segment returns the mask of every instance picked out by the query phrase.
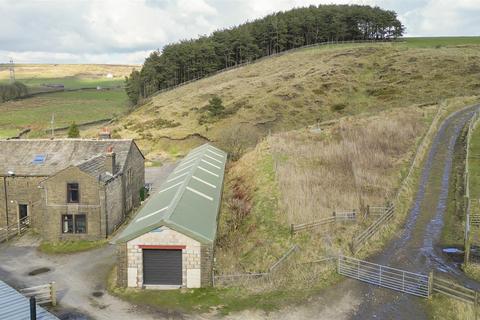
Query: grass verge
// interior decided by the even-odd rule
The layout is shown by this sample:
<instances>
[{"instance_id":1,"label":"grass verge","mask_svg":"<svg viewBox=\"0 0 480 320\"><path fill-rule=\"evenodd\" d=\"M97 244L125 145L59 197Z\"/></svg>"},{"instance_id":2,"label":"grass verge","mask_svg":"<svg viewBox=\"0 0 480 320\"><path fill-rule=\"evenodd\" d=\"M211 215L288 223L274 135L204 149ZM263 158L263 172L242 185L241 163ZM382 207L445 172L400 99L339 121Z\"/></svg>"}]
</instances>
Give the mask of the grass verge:
<instances>
[{"instance_id":1,"label":"grass verge","mask_svg":"<svg viewBox=\"0 0 480 320\"><path fill-rule=\"evenodd\" d=\"M45 241L40 244L38 250L44 253L51 254L69 254L86 251L99 248L107 244L109 242L106 240L91 241L83 240L77 241L50 242Z\"/></svg>"}]
</instances>

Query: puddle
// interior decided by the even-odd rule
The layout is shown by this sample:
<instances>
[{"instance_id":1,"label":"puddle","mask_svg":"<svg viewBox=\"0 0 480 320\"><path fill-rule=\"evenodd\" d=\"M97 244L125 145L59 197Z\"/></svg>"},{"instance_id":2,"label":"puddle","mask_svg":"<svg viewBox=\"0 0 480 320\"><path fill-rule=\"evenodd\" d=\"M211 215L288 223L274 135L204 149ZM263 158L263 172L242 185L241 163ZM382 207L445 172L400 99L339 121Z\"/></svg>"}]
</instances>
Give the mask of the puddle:
<instances>
[{"instance_id":1,"label":"puddle","mask_svg":"<svg viewBox=\"0 0 480 320\"><path fill-rule=\"evenodd\" d=\"M87 316L78 312L67 312L57 315L59 319L64 320L91 320Z\"/></svg>"},{"instance_id":2,"label":"puddle","mask_svg":"<svg viewBox=\"0 0 480 320\"><path fill-rule=\"evenodd\" d=\"M444 251L442 252L449 254L462 254L465 252L457 248L445 248L441 250Z\"/></svg>"},{"instance_id":3,"label":"puddle","mask_svg":"<svg viewBox=\"0 0 480 320\"><path fill-rule=\"evenodd\" d=\"M97 297L102 297L104 294L105 293L100 291L96 291L92 293L92 296L96 297L99 298Z\"/></svg>"},{"instance_id":4,"label":"puddle","mask_svg":"<svg viewBox=\"0 0 480 320\"><path fill-rule=\"evenodd\" d=\"M46 267L41 267L43 268L38 268L33 270L28 273L29 276L34 276L51 271L51 269Z\"/></svg>"}]
</instances>

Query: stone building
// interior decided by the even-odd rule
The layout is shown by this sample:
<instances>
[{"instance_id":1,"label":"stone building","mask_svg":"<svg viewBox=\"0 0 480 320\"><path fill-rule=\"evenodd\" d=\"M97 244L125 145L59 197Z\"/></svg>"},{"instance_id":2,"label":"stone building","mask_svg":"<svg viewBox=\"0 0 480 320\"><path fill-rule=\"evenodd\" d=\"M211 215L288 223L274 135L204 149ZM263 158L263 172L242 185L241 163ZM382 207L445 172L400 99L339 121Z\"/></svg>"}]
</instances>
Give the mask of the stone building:
<instances>
[{"instance_id":1,"label":"stone building","mask_svg":"<svg viewBox=\"0 0 480 320\"><path fill-rule=\"evenodd\" d=\"M213 254L217 228L217 221L221 200L225 165L227 157L226 153L210 145L206 144L191 151L167 178L157 193L153 195L116 240L118 251L117 284L122 287L153 288L177 288L181 287L196 288L210 285L212 278Z\"/></svg>"},{"instance_id":2,"label":"stone building","mask_svg":"<svg viewBox=\"0 0 480 320\"><path fill-rule=\"evenodd\" d=\"M140 204L141 190L144 186L144 157L133 140L57 139L52 140L34 139L36 140L0 140L0 228L20 223L27 223L49 241L86 239L93 240L104 238L119 226L129 212Z\"/></svg>"}]
</instances>

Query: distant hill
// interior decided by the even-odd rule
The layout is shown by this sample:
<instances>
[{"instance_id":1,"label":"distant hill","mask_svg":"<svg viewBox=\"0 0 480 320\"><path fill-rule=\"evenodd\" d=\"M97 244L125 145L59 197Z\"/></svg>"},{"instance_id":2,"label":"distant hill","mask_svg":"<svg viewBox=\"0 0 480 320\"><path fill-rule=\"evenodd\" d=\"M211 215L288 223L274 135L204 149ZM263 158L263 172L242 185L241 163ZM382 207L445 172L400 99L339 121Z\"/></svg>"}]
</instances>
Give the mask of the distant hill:
<instances>
[{"instance_id":1,"label":"distant hill","mask_svg":"<svg viewBox=\"0 0 480 320\"><path fill-rule=\"evenodd\" d=\"M117 123L115 130L121 137L132 137L139 140L146 154L154 155L165 151L175 154L206 139L218 140L233 126L242 126L261 136L277 131L284 131L338 118L343 116L420 104L431 104L450 97L472 95L480 93L480 59L478 55L479 45L475 44L460 45L456 40L451 47L445 39L438 45L433 46L430 38L423 46L421 39L416 39L413 45L406 43L371 44L365 45L343 45L305 49L269 59L203 79L176 89L156 95ZM204 123L204 107L215 94L221 97L226 108L224 117Z\"/></svg>"}]
</instances>

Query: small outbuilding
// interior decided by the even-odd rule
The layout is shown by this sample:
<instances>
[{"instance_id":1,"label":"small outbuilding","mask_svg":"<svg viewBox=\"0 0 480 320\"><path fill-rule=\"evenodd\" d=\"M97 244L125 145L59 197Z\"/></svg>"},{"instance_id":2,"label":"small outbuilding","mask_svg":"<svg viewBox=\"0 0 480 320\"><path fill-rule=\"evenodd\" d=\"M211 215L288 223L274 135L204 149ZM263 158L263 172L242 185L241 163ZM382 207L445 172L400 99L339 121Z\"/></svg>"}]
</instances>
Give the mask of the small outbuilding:
<instances>
[{"instance_id":1,"label":"small outbuilding","mask_svg":"<svg viewBox=\"0 0 480 320\"><path fill-rule=\"evenodd\" d=\"M131 222L115 241L118 247L117 283L120 287L154 288L164 289L185 287L196 288L211 285L214 247L217 229L217 222L220 206L227 153L209 144L205 144L191 151L178 165L165 181L156 193L152 195Z\"/></svg>"}]
</instances>

